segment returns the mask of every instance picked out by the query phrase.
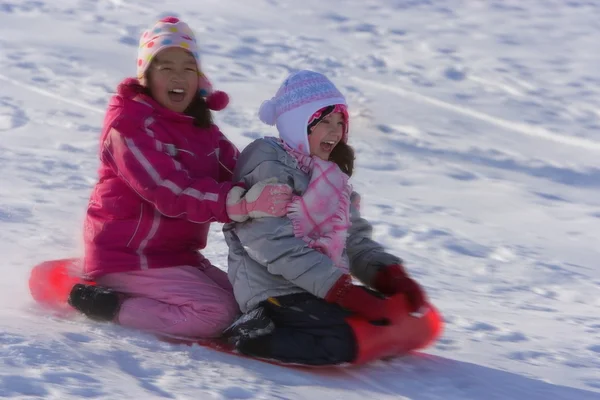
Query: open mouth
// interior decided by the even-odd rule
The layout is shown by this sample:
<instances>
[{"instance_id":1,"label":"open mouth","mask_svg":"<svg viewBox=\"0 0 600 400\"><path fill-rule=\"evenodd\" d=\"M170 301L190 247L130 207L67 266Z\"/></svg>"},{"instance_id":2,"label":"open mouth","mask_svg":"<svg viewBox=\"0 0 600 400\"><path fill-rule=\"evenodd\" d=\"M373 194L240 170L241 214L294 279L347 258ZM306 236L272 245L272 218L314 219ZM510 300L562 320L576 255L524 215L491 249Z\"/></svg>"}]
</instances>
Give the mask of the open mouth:
<instances>
[{"instance_id":1,"label":"open mouth","mask_svg":"<svg viewBox=\"0 0 600 400\"><path fill-rule=\"evenodd\" d=\"M186 95L185 89L177 88L169 90L168 94L169 98L172 102L180 102L184 100Z\"/></svg>"},{"instance_id":2,"label":"open mouth","mask_svg":"<svg viewBox=\"0 0 600 400\"><path fill-rule=\"evenodd\" d=\"M321 150L322 150L327 153L329 153L332 151L336 144L336 141L324 141L320 143Z\"/></svg>"}]
</instances>

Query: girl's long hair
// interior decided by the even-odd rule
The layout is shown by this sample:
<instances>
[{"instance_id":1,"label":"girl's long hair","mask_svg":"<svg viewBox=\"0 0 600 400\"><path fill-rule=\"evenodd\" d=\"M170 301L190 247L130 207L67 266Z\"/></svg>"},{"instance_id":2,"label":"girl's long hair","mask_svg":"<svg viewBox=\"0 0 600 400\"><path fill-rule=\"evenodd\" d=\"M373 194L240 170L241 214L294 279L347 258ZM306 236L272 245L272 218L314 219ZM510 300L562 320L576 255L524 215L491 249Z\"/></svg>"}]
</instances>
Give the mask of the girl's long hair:
<instances>
[{"instance_id":1,"label":"girl's long hair","mask_svg":"<svg viewBox=\"0 0 600 400\"><path fill-rule=\"evenodd\" d=\"M334 148L330 154L329 160L337 164L342 171L350 177L352 176L354 165L355 158L355 154L353 148L348 144L343 142L339 142Z\"/></svg>"}]
</instances>

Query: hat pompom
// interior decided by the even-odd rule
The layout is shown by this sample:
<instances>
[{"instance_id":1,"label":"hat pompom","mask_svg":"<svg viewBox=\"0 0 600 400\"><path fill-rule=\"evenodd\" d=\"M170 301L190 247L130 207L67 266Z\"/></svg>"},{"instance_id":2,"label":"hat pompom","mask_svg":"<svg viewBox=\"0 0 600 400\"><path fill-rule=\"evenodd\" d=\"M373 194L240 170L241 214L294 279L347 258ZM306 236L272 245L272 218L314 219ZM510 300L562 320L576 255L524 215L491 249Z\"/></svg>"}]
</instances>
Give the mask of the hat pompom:
<instances>
[{"instance_id":1,"label":"hat pompom","mask_svg":"<svg viewBox=\"0 0 600 400\"><path fill-rule=\"evenodd\" d=\"M208 108L215 111L220 111L227 107L229 103L229 97L226 92L220 91L215 91L206 97L206 101Z\"/></svg>"},{"instance_id":2,"label":"hat pompom","mask_svg":"<svg viewBox=\"0 0 600 400\"><path fill-rule=\"evenodd\" d=\"M168 16L163 18L159 21L162 22L175 24L178 23L180 20L176 17L172 16Z\"/></svg>"},{"instance_id":3,"label":"hat pompom","mask_svg":"<svg viewBox=\"0 0 600 400\"><path fill-rule=\"evenodd\" d=\"M275 103L272 99L270 100L265 100L261 105L259 111L259 117L262 122L268 125L275 125L276 121L276 110Z\"/></svg>"}]
</instances>

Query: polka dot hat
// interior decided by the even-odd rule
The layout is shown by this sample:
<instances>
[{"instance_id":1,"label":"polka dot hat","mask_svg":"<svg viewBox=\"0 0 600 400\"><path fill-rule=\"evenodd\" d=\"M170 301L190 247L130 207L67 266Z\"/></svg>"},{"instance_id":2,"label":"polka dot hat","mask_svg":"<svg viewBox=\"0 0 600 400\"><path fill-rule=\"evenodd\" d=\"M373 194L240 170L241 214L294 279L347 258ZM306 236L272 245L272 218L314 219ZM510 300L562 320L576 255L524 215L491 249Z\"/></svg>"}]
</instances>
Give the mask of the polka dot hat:
<instances>
[{"instance_id":1,"label":"polka dot hat","mask_svg":"<svg viewBox=\"0 0 600 400\"><path fill-rule=\"evenodd\" d=\"M175 17L166 17L157 22L154 26L142 33L139 43L137 62L137 75L138 79L142 78L147 70L153 59L160 51L167 48L176 47L182 48L190 52L197 61L199 73L199 90L201 95L206 98L209 108L216 110L224 109L228 103L228 97L224 92L218 91L214 91L210 82L201 69L198 46L193 32L186 23Z\"/></svg>"}]
</instances>

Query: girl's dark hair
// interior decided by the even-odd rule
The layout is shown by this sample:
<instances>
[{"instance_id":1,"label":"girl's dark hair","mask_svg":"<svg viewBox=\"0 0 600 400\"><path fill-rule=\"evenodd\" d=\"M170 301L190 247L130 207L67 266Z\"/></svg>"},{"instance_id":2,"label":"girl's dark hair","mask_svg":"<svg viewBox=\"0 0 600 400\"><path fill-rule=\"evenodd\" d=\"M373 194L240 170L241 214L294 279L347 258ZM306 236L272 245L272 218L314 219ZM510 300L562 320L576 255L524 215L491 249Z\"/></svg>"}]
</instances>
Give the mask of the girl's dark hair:
<instances>
[{"instance_id":1,"label":"girl's dark hair","mask_svg":"<svg viewBox=\"0 0 600 400\"><path fill-rule=\"evenodd\" d=\"M354 164L355 156L353 148L346 143L340 141L334 148L330 154L329 160L337 164L342 171L350 177L352 176Z\"/></svg>"},{"instance_id":2,"label":"girl's dark hair","mask_svg":"<svg viewBox=\"0 0 600 400\"><path fill-rule=\"evenodd\" d=\"M200 128L210 128L213 124L213 120L211 111L208 107L206 100L197 92L191 103L183 113L194 118L194 125ZM144 86L142 92L150 97L155 98L148 86ZM151 68L148 69L145 75L145 81L149 82Z\"/></svg>"},{"instance_id":3,"label":"girl's dark hair","mask_svg":"<svg viewBox=\"0 0 600 400\"><path fill-rule=\"evenodd\" d=\"M213 123L212 115L211 111L208 107L207 103L204 97L201 96L199 92L197 92L196 95L188 107L183 113L194 118L194 125L201 128L209 128Z\"/></svg>"}]
</instances>

